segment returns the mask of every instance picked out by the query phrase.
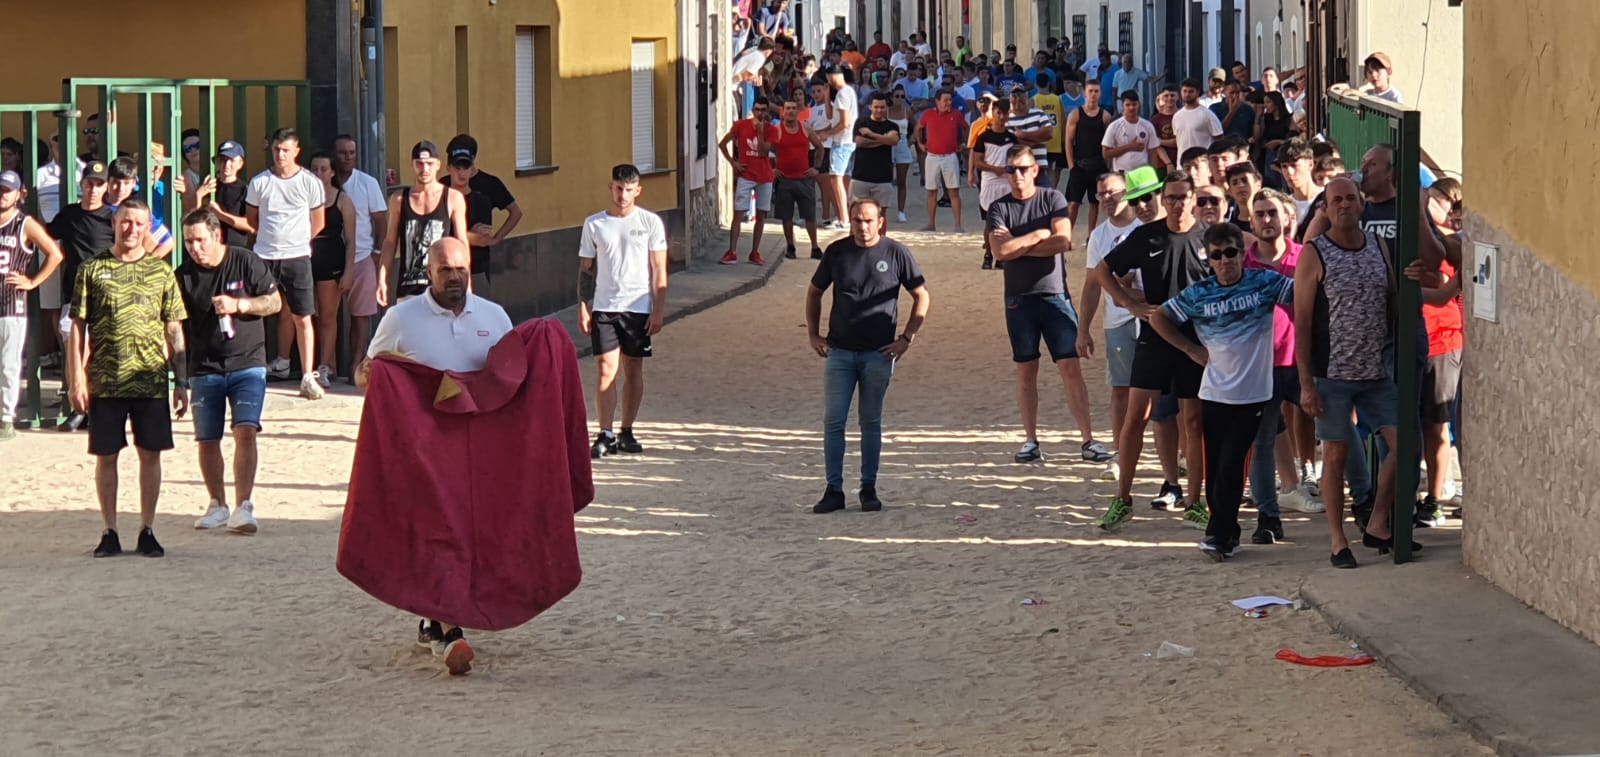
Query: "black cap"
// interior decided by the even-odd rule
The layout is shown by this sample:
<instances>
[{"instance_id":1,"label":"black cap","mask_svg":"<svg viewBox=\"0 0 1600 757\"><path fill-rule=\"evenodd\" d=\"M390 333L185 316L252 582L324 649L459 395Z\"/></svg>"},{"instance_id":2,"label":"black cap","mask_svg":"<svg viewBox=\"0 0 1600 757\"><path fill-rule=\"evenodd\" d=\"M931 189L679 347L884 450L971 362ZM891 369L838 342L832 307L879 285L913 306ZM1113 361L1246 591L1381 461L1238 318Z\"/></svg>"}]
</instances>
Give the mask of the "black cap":
<instances>
[{"instance_id":1,"label":"black cap","mask_svg":"<svg viewBox=\"0 0 1600 757\"><path fill-rule=\"evenodd\" d=\"M475 160L479 150L479 146L475 138L468 134L463 133L457 135L450 140L446 147L446 151L452 156L456 155L458 151L465 150L467 154Z\"/></svg>"},{"instance_id":2,"label":"black cap","mask_svg":"<svg viewBox=\"0 0 1600 757\"><path fill-rule=\"evenodd\" d=\"M411 151L411 160L426 159L437 159L442 156L436 146L430 140L423 140L415 144Z\"/></svg>"},{"instance_id":3,"label":"black cap","mask_svg":"<svg viewBox=\"0 0 1600 757\"><path fill-rule=\"evenodd\" d=\"M108 179L108 165L104 162L97 159L86 162L81 179L95 179L105 183Z\"/></svg>"}]
</instances>

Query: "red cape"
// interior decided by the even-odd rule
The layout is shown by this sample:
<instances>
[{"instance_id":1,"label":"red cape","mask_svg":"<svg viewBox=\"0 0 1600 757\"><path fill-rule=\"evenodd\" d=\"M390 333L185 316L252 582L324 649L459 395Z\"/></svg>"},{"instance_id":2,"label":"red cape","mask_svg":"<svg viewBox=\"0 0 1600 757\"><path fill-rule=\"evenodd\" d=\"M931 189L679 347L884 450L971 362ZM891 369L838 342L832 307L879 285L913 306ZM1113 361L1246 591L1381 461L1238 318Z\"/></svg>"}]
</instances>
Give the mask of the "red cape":
<instances>
[{"instance_id":1,"label":"red cape","mask_svg":"<svg viewBox=\"0 0 1600 757\"><path fill-rule=\"evenodd\" d=\"M470 373L442 372L400 357L381 356L373 361L340 536L336 567L346 578L381 601L418 615L473 629L501 630L525 623L578 587L581 577L573 516L593 499L594 491L587 439L586 409L573 342L558 322L541 318L514 329L492 348L483 370Z\"/></svg>"}]
</instances>

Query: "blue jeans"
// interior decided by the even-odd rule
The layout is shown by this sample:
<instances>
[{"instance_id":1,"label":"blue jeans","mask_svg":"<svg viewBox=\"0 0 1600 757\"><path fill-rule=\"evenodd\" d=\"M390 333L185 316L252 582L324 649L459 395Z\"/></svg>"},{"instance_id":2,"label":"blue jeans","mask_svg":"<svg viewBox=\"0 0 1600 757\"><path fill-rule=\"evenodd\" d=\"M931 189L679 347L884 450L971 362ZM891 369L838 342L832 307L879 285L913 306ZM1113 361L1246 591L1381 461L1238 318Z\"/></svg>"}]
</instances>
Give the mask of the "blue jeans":
<instances>
[{"instance_id":1,"label":"blue jeans","mask_svg":"<svg viewBox=\"0 0 1600 757\"><path fill-rule=\"evenodd\" d=\"M750 82L745 82L741 84L741 89L739 105L739 116L741 119L749 117L752 110L757 92L757 86Z\"/></svg>"},{"instance_id":2,"label":"blue jeans","mask_svg":"<svg viewBox=\"0 0 1600 757\"><path fill-rule=\"evenodd\" d=\"M845 429L852 401L859 386L860 398L858 410L861 441L861 484L875 484L880 463L883 404L894 370L894 361L878 351L853 351L834 348L830 350L826 360L824 396L825 409L824 428L825 471L827 487L843 491L843 473L845 449Z\"/></svg>"},{"instance_id":3,"label":"blue jeans","mask_svg":"<svg viewBox=\"0 0 1600 757\"><path fill-rule=\"evenodd\" d=\"M261 418L266 390L266 367L257 367L232 372L196 375L191 380L191 398L193 419L196 432L196 440L202 442L217 441L223 438L226 415L231 406L232 426L249 425L261 430Z\"/></svg>"}]
</instances>

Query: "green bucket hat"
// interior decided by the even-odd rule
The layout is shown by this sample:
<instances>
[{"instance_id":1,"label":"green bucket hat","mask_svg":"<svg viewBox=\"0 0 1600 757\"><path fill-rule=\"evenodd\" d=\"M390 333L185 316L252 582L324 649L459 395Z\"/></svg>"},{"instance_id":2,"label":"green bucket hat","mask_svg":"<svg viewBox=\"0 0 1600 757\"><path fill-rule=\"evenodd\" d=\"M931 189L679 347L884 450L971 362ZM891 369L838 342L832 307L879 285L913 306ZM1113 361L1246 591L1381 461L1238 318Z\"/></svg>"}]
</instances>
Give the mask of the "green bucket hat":
<instances>
[{"instance_id":1,"label":"green bucket hat","mask_svg":"<svg viewBox=\"0 0 1600 757\"><path fill-rule=\"evenodd\" d=\"M1135 199L1162 189L1163 184L1154 168L1148 165L1136 168L1127 172L1125 177L1126 185L1124 199L1129 200Z\"/></svg>"}]
</instances>

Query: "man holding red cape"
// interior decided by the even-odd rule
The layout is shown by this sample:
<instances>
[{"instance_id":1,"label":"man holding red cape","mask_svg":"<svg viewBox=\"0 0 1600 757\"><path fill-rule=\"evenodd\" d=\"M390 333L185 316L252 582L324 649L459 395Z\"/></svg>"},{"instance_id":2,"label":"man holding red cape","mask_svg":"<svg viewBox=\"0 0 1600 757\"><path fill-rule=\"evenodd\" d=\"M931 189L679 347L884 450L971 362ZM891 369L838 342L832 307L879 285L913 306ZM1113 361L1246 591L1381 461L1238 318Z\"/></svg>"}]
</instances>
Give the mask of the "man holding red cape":
<instances>
[{"instance_id":1,"label":"man holding red cape","mask_svg":"<svg viewBox=\"0 0 1600 757\"><path fill-rule=\"evenodd\" d=\"M451 675L466 675L475 656L462 627L500 631L527 622L575 589L581 579L573 517L594 495L586 433L586 411L574 346L560 323L539 318L514 329L503 308L470 292L470 249L461 241L445 237L428 250L429 290L396 305L385 315L355 376L366 397L336 561L341 574L379 600L422 617L416 642L440 657Z\"/></svg>"}]
</instances>

